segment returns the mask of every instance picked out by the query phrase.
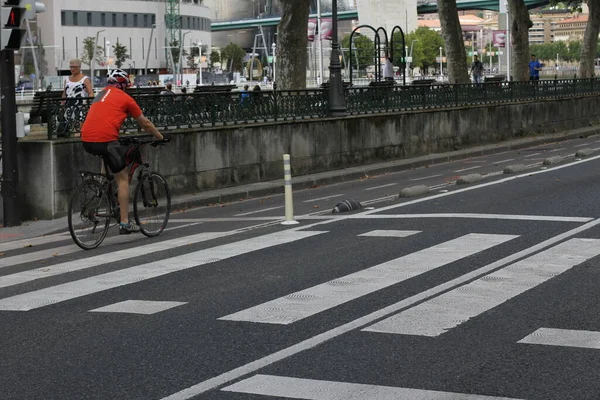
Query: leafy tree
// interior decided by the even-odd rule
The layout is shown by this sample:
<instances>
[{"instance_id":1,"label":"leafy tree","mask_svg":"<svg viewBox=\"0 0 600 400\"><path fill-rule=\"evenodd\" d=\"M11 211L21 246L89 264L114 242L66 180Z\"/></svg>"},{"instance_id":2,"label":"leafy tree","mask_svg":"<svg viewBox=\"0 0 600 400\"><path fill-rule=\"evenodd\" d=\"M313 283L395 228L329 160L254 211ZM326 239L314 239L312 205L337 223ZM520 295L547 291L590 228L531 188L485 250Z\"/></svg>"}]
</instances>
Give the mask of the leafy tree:
<instances>
[{"instance_id":1,"label":"leafy tree","mask_svg":"<svg viewBox=\"0 0 600 400\"><path fill-rule=\"evenodd\" d=\"M47 75L48 71L48 64L46 58L46 52L43 46L43 43L36 43L34 49L24 49L23 59L24 68L25 68L24 72L27 76L35 72L35 64L33 58L33 54L31 50L35 51L39 72L41 76Z\"/></svg>"},{"instance_id":2,"label":"leafy tree","mask_svg":"<svg viewBox=\"0 0 600 400\"><path fill-rule=\"evenodd\" d=\"M115 59L115 65L119 68L121 68L123 64L126 60L130 58L127 47L117 42L116 44L112 46Z\"/></svg>"},{"instance_id":3,"label":"leafy tree","mask_svg":"<svg viewBox=\"0 0 600 400\"><path fill-rule=\"evenodd\" d=\"M526 6L523 0L508 0L510 36L510 43L506 44L511 47L511 73L514 80L518 81L529 80L529 58L531 53L529 43L529 30L533 25L529 15L529 11Z\"/></svg>"},{"instance_id":4,"label":"leafy tree","mask_svg":"<svg viewBox=\"0 0 600 400\"><path fill-rule=\"evenodd\" d=\"M211 67L212 69L213 64L221 62L221 57L218 51L214 50L212 51L211 51L209 59Z\"/></svg>"},{"instance_id":5,"label":"leafy tree","mask_svg":"<svg viewBox=\"0 0 600 400\"><path fill-rule=\"evenodd\" d=\"M410 56L411 46L412 46L412 57L411 67L420 67L426 69L436 64L436 59L439 55L439 48L445 46L444 40L439 33L426 27L419 27L418 29L405 36L406 45L408 46L408 52L407 56ZM394 65L400 65L402 53L400 47L402 43L400 33L395 33L394 42L396 48L394 54ZM396 47L396 43L401 44Z\"/></svg>"},{"instance_id":6,"label":"leafy tree","mask_svg":"<svg viewBox=\"0 0 600 400\"><path fill-rule=\"evenodd\" d=\"M180 53L179 42L178 40L174 40L169 44L173 61L174 65L175 64L179 63L179 57Z\"/></svg>"},{"instance_id":7,"label":"leafy tree","mask_svg":"<svg viewBox=\"0 0 600 400\"><path fill-rule=\"evenodd\" d=\"M468 75L468 68L466 62L464 43L462 36L462 30L459 21L456 0L438 0L437 4L445 47L445 52L447 59L447 69L450 82L457 83L469 83L470 79Z\"/></svg>"},{"instance_id":8,"label":"leafy tree","mask_svg":"<svg viewBox=\"0 0 600 400\"><path fill-rule=\"evenodd\" d=\"M243 60L246 54L246 52L238 45L234 43L231 43L225 47L222 51L222 57L227 60L227 65L232 65L232 71L241 71L243 68Z\"/></svg>"},{"instance_id":9,"label":"leafy tree","mask_svg":"<svg viewBox=\"0 0 600 400\"><path fill-rule=\"evenodd\" d=\"M80 56L81 62L91 68L91 64L94 59L97 64L103 61L104 50L101 46L97 46L94 50L95 41L95 37L86 37L83 41L83 48Z\"/></svg>"},{"instance_id":10,"label":"leafy tree","mask_svg":"<svg viewBox=\"0 0 600 400\"><path fill-rule=\"evenodd\" d=\"M291 90L304 89L306 86L306 73L308 60L307 53L308 37L307 33L308 27L308 19L310 7L310 0L287 0L281 2L282 12L281 20L277 28L278 40L276 50L276 78L279 88L285 90Z\"/></svg>"},{"instance_id":11,"label":"leafy tree","mask_svg":"<svg viewBox=\"0 0 600 400\"><path fill-rule=\"evenodd\" d=\"M352 55L350 58L350 34L344 37L341 42L346 62L351 62L352 68L355 69L362 69L375 64L375 46L373 41L369 38L367 36L354 34L353 38L352 49Z\"/></svg>"},{"instance_id":12,"label":"leafy tree","mask_svg":"<svg viewBox=\"0 0 600 400\"><path fill-rule=\"evenodd\" d=\"M190 52L191 53L188 53L184 51L184 55L186 56L187 66L191 69L196 69L198 66L195 61L195 58L199 56L199 48L197 47L191 47Z\"/></svg>"}]
</instances>

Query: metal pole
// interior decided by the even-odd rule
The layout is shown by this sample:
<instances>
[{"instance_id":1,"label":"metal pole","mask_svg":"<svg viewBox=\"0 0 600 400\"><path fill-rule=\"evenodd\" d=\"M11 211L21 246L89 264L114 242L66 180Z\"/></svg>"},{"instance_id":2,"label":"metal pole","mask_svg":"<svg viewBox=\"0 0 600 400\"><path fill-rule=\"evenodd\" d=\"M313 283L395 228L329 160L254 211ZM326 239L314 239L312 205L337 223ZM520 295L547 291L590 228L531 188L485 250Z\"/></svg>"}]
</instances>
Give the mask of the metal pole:
<instances>
[{"instance_id":1,"label":"metal pole","mask_svg":"<svg viewBox=\"0 0 600 400\"><path fill-rule=\"evenodd\" d=\"M97 44L99 36L100 33L105 31L106 30L101 30L97 32L94 44L94 47L92 57L90 61L91 67L91 80L92 90L94 87L94 75L95 71L96 55Z\"/></svg>"},{"instance_id":2,"label":"metal pole","mask_svg":"<svg viewBox=\"0 0 600 400\"><path fill-rule=\"evenodd\" d=\"M14 61L14 50L4 50L0 52L0 94L2 137L2 167L3 171L2 182L3 212L3 220L6 227L16 226L20 225L20 211L18 205L18 172L16 124L15 74Z\"/></svg>"},{"instance_id":3,"label":"metal pole","mask_svg":"<svg viewBox=\"0 0 600 400\"><path fill-rule=\"evenodd\" d=\"M202 42L200 42L198 47L199 49L199 83L202 87L203 83L202 78L203 80L202 73Z\"/></svg>"},{"instance_id":4,"label":"metal pole","mask_svg":"<svg viewBox=\"0 0 600 400\"><path fill-rule=\"evenodd\" d=\"M442 56L442 48L440 45L439 49L440 53L440 78L443 79L443 73Z\"/></svg>"},{"instance_id":5,"label":"metal pole","mask_svg":"<svg viewBox=\"0 0 600 400\"><path fill-rule=\"evenodd\" d=\"M276 77L276 44L274 43L272 44L273 56L273 83L275 83Z\"/></svg>"},{"instance_id":6,"label":"metal pole","mask_svg":"<svg viewBox=\"0 0 600 400\"><path fill-rule=\"evenodd\" d=\"M285 200L285 220L281 225L292 225L299 224L299 222L294 220L293 201L292 186L291 169L290 154L283 154L284 170L284 186L285 192L284 196Z\"/></svg>"},{"instance_id":7,"label":"metal pole","mask_svg":"<svg viewBox=\"0 0 600 400\"><path fill-rule=\"evenodd\" d=\"M510 38L511 34L510 29L510 21L509 14L508 1L506 4L506 32L505 47L507 54L507 78L506 76L507 81L511 81L510 74L511 54L510 50L511 46L511 42Z\"/></svg>"},{"instance_id":8,"label":"metal pole","mask_svg":"<svg viewBox=\"0 0 600 400\"><path fill-rule=\"evenodd\" d=\"M340 51L340 46L338 42L337 0L332 0L332 47L329 67L330 71L329 100L329 111L332 116L341 116L346 115L346 105L342 79L341 74L341 65L339 57Z\"/></svg>"},{"instance_id":9,"label":"metal pole","mask_svg":"<svg viewBox=\"0 0 600 400\"><path fill-rule=\"evenodd\" d=\"M323 50L321 30L321 25L322 21L321 14L320 0L317 0L317 14L318 34L319 36L318 40L319 62L319 70L318 68L319 73L317 81L318 85L321 85L323 77Z\"/></svg>"},{"instance_id":10,"label":"metal pole","mask_svg":"<svg viewBox=\"0 0 600 400\"><path fill-rule=\"evenodd\" d=\"M36 46L33 42L33 39L31 33L30 24L28 19L25 20L26 24L27 34L32 47L32 50L31 48L34 63L35 75L36 73L36 78L34 82L34 90L36 90L42 86L39 84L40 80L40 75L36 52Z\"/></svg>"},{"instance_id":11,"label":"metal pole","mask_svg":"<svg viewBox=\"0 0 600 400\"><path fill-rule=\"evenodd\" d=\"M151 48L152 46L152 42L154 29L156 26L154 23L152 26L150 39L147 53L145 67L145 74L147 74L149 60Z\"/></svg>"}]
</instances>

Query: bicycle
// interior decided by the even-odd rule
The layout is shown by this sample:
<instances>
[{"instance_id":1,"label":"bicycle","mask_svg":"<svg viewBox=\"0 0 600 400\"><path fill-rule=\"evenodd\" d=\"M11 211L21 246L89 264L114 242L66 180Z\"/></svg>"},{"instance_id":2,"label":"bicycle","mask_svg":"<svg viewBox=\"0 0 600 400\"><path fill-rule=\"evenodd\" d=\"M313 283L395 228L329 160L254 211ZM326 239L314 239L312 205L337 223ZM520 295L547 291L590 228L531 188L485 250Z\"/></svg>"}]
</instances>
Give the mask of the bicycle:
<instances>
[{"instance_id":1,"label":"bicycle","mask_svg":"<svg viewBox=\"0 0 600 400\"><path fill-rule=\"evenodd\" d=\"M110 223L112 219L116 220L115 227L120 221L120 209L117 198L118 189L113 175L107 170L106 174L87 171L79 171L81 181L77 186L71 197L68 212L68 225L71 236L77 245L85 250L94 249L102 243L111 227ZM148 158L146 145L150 144L155 147L159 145L165 145L166 141L158 141L152 138L120 138L121 145L133 144L132 159L129 165L129 183L137 169L137 184L133 199L133 212L135 220L141 231L145 236L150 237L158 236L166 227L171 212L171 197L167 182L159 173L149 170Z\"/></svg>"}]
</instances>

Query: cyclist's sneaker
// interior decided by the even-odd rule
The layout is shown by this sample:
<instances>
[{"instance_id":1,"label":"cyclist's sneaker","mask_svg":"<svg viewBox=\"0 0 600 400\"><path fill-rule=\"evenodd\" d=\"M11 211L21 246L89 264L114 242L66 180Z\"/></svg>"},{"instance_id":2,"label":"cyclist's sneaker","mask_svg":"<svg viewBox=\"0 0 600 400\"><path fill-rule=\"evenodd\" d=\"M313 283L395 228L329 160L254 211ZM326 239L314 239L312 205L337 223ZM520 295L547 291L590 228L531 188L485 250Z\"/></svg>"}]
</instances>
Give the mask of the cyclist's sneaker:
<instances>
[{"instance_id":1,"label":"cyclist's sneaker","mask_svg":"<svg viewBox=\"0 0 600 400\"><path fill-rule=\"evenodd\" d=\"M139 226L138 226L132 222L124 223L122 222L118 224L120 228L119 231L120 234L127 234L139 232L140 230Z\"/></svg>"}]
</instances>

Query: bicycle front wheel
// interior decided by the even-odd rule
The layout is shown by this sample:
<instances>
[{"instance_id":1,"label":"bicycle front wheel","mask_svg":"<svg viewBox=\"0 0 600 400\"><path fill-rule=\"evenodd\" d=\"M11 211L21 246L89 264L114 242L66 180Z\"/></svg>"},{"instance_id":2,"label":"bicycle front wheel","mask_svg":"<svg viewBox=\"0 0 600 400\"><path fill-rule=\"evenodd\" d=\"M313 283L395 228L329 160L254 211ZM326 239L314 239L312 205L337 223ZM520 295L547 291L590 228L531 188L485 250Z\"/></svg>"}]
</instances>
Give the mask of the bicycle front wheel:
<instances>
[{"instance_id":1,"label":"bicycle front wheel","mask_svg":"<svg viewBox=\"0 0 600 400\"><path fill-rule=\"evenodd\" d=\"M73 193L71 199L68 212L68 225L71 236L77 245L83 249L88 250L98 247L106 237L109 227L111 212L111 206L108 197L101 184L94 180L86 180L79 184Z\"/></svg>"},{"instance_id":2,"label":"bicycle front wheel","mask_svg":"<svg viewBox=\"0 0 600 400\"><path fill-rule=\"evenodd\" d=\"M134 197L134 214L135 220L143 234L149 237L158 236L165 228L169 218L171 207L171 199L168 185L164 178L155 172L151 172L144 175L138 183Z\"/></svg>"}]
</instances>

